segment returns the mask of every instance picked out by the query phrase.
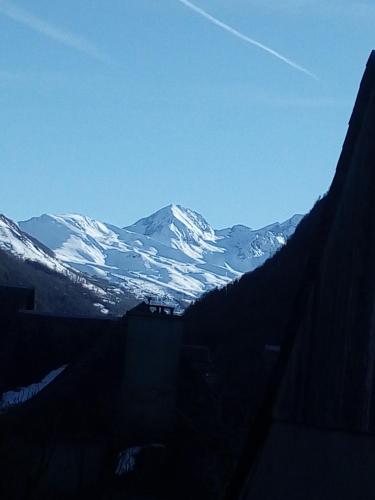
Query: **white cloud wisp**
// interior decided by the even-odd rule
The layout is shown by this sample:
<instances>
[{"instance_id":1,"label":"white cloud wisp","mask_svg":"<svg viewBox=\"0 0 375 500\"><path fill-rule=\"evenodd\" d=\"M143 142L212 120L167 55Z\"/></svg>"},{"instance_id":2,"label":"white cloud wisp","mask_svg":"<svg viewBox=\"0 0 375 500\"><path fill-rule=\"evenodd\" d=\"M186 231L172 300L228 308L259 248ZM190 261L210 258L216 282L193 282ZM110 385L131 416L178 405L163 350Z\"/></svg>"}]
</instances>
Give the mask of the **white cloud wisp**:
<instances>
[{"instance_id":1,"label":"white cloud wisp","mask_svg":"<svg viewBox=\"0 0 375 500\"><path fill-rule=\"evenodd\" d=\"M316 80L319 78L307 69L281 54L275 50L257 41L238 31L210 14L203 9L194 4L188 0L178 0L179 2L217 26L228 32L234 36L264 51L282 61L286 64Z\"/></svg>"},{"instance_id":2,"label":"white cloud wisp","mask_svg":"<svg viewBox=\"0 0 375 500\"><path fill-rule=\"evenodd\" d=\"M41 34L62 44L85 54L90 57L105 63L111 63L110 59L107 55L86 39L78 35L61 29L53 25L25 10L6 0L0 0L0 14Z\"/></svg>"}]
</instances>

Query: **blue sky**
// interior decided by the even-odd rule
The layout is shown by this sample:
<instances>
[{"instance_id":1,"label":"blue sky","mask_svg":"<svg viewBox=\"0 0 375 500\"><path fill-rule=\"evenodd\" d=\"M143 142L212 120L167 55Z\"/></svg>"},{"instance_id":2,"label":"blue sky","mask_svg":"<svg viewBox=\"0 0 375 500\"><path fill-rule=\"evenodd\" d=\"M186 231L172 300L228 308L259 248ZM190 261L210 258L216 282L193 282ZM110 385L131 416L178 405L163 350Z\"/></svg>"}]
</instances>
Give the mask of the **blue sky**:
<instances>
[{"instance_id":1,"label":"blue sky","mask_svg":"<svg viewBox=\"0 0 375 500\"><path fill-rule=\"evenodd\" d=\"M46 0L0 1L0 211L17 220L45 213L78 212L120 225L126 225L172 202L195 209L217 228L239 223L257 227L307 211L319 196L327 190L333 175L360 80L370 51L374 46L375 5L374 1L313 0L195 0L198 6L239 32L268 46L318 76L317 80L215 25L177 0L65 0L61 2Z\"/></svg>"}]
</instances>

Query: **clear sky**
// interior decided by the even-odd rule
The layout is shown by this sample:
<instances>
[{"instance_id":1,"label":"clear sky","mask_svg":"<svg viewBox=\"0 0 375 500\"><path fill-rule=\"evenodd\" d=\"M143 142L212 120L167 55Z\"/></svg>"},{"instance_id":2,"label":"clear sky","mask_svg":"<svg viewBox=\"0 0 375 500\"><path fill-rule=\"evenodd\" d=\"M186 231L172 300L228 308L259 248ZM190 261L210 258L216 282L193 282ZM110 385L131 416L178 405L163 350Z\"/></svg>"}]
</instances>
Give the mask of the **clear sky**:
<instances>
[{"instance_id":1,"label":"clear sky","mask_svg":"<svg viewBox=\"0 0 375 500\"><path fill-rule=\"evenodd\" d=\"M120 225L126 225L174 201L202 213L216 228L241 223L255 228L308 211L317 198L329 187L347 128L347 124L369 52L375 45L375 0L194 0L196 5L238 32L273 49L317 76L318 80L255 46L177 0L0 0L0 211L17 220L45 213L77 212Z\"/></svg>"}]
</instances>

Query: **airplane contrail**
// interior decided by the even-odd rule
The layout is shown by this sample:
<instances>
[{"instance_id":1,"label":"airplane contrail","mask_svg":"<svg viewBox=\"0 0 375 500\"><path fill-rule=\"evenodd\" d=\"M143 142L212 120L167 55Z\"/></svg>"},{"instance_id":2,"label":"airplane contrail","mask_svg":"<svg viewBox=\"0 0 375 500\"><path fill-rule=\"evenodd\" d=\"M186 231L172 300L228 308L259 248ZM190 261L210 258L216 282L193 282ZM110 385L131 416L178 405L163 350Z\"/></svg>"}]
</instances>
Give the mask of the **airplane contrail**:
<instances>
[{"instance_id":1,"label":"airplane contrail","mask_svg":"<svg viewBox=\"0 0 375 500\"><path fill-rule=\"evenodd\" d=\"M26 26L34 31L38 32L56 41L72 48L86 54L86 55L106 63L111 64L112 62L109 57L90 42L81 36L64 30L51 24L9 1L5 0L0 0L0 14L1 14L18 23Z\"/></svg>"},{"instance_id":2,"label":"airplane contrail","mask_svg":"<svg viewBox=\"0 0 375 500\"><path fill-rule=\"evenodd\" d=\"M248 43L261 49L292 67L293 68L304 73L309 76L317 80L318 80L318 77L307 69L288 58L284 56L275 50L249 37L233 28L210 14L206 11L200 7L194 4L188 0L178 0L179 2L198 14L205 18L212 23L235 36L240 39Z\"/></svg>"}]
</instances>

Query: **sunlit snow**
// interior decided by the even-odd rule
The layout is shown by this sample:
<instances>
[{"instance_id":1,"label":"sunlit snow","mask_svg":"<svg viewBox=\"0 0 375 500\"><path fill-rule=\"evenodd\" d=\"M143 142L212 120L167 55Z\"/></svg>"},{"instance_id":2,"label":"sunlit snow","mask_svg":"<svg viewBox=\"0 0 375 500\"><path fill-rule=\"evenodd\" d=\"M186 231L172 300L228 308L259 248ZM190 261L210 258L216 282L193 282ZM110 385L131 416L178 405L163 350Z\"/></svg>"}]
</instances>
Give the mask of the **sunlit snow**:
<instances>
[{"instance_id":1,"label":"sunlit snow","mask_svg":"<svg viewBox=\"0 0 375 500\"><path fill-rule=\"evenodd\" d=\"M44 248L27 233L21 230L19 226L5 216L0 214L0 248L24 260L28 260L39 263L49 269L62 274L74 281L79 281L81 285L99 295L105 295L105 291L99 287L94 285L85 279L83 275L78 274L75 268L70 265L67 259L58 259L51 246L45 245L49 248Z\"/></svg>"},{"instance_id":2,"label":"sunlit snow","mask_svg":"<svg viewBox=\"0 0 375 500\"><path fill-rule=\"evenodd\" d=\"M200 214L177 205L170 205L126 228L121 228L82 216L73 214L61 215L44 215L20 223L21 228L54 250L56 256L66 264L90 275L105 278L112 284L130 291L140 298L153 295L165 300L190 301L196 299L203 293L215 287L221 287L262 264L282 246L294 231L302 216L297 215L283 223L276 223L256 231L246 226L240 225L220 230L214 230Z\"/></svg>"}]
</instances>

